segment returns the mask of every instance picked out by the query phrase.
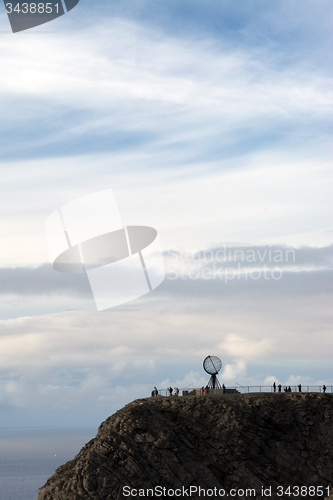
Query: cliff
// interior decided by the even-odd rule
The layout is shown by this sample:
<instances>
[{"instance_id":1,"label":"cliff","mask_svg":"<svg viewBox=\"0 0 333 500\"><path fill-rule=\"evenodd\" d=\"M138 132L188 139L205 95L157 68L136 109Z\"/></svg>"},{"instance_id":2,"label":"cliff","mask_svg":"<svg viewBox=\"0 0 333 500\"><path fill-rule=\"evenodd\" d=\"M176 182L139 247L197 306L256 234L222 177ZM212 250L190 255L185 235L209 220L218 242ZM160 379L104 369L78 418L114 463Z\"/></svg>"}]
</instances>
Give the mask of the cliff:
<instances>
[{"instance_id":1,"label":"cliff","mask_svg":"<svg viewBox=\"0 0 333 500\"><path fill-rule=\"evenodd\" d=\"M232 489L250 489L241 496L241 491L234 498L254 497L253 489L258 499L263 497L262 487L272 487L271 495L267 489L265 498L323 498L329 495L328 487L333 487L333 395L329 394L266 394L226 395L222 397L203 396L185 397L160 397L137 400L129 404L102 423L95 438L85 445L73 460L60 467L39 491L38 500L110 500L153 495L146 490L165 486L163 498L175 498L169 489L185 499L190 492L192 498L199 498L198 487L213 491L213 498L221 498L222 487L227 493ZM297 492L296 486L325 488L322 496L320 488L315 490L303 489L303 495L290 496L285 492L288 485L294 486L293 495ZM154 490L156 499L162 490Z\"/></svg>"}]
</instances>

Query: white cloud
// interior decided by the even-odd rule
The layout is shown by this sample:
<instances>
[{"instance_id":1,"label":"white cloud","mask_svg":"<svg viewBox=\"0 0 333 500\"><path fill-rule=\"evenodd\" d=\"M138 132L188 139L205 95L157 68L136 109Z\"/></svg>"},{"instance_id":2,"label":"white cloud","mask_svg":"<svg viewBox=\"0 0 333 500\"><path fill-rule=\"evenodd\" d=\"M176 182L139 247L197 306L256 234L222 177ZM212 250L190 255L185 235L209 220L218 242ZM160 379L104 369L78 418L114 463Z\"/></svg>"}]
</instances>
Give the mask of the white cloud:
<instances>
[{"instance_id":1,"label":"white cloud","mask_svg":"<svg viewBox=\"0 0 333 500\"><path fill-rule=\"evenodd\" d=\"M3 56L5 71L2 82L4 92L13 95L21 95L65 103L70 106L96 110L119 109L121 102L133 103L181 105L181 115L187 107L192 119L197 109L204 111L207 118L217 114L230 122L255 116L269 115L273 112L283 118L297 114L309 113L322 116L331 112L331 92L330 80L324 75L309 73L303 67L275 69L274 54L265 48L248 51L228 47L206 39L197 40L168 37L136 23L114 18L81 33L63 34L60 40L56 34L43 37L43 43L36 37L5 38L3 42ZM113 117L123 123L121 115ZM225 121L223 127L227 128Z\"/></svg>"},{"instance_id":2,"label":"white cloud","mask_svg":"<svg viewBox=\"0 0 333 500\"><path fill-rule=\"evenodd\" d=\"M163 34L132 21L114 18L80 32L44 35L42 39L25 35L4 38L2 50L4 73L2 80L4 100L11 101L5 122L19 134L43 118L47 107L50 132L46 136L43 129L26 138L25 152L33 143L36 152L41 146L59 144L56 150L62 151L62 141L89 140L90 134L110 140L120 131L136 135L147 134L147 142L140 143L130 152L126 144L121 150L97 154L94 149L83 155L74 150L55 158L9 160L3 167L3 192L5 249L4 260L7 264L44 262L48 260L44 234L44 220L55 208L84 194L109 186L113 187L125 222L147 224L159 228L164 246L185 245L196 248L223 241L274 241L296 244L326 244L332 241L328 211L330 166L326 137L316 131L317 123L323 123L331 113L331 82L326 75L300 64L281 66L278 55L268 47L244 49L212 39L187 39ZM275 138L281 128L290 130L282 145L263 141L259 151L242 150L243 141L253 142L255 137L268 134ZM21 113L22 99L31 104ZM304 134L301 149L298 143Z\"/></svg>"},{"instance_id":3,"label":"white cloud","mask_svg":"<svg viewBox=\"0 0 333 500\"><path fill-rule=\"evenodd\" d=\"M237 169L242 166L240 161L225 164L233 167L232 171L215 171L204 177L197 172L198 167L181 167L175 172L164 170L154 173L150 170L158 157L145 161L132 158L132 166L129 159L123 167L121 158L79 158L51 160L38 160L5 164L3 184L6 188L3 195L5 214L3 229L4 244L3 259L8 264L20 263L25 264L48 262L48 256L44 231L45 218L54 210L68 201L108 186L113 187L123 220L127 224L140 224L149 225L158 229L163 248L182 247L191 250L232 242L251 243L260 242L318 245L324 245L332 242L332 234L325 230L330 227L329 194L328 186L330 177L328 165L312 160L293 161L284 157L273 159L262 153L247 158L249 171ZM25 170L34 169L39 178L39 183L35 185L34 176L27 180ZM12 175L13 169L16 173L15 181ZM77 188L71 187L76 185L79 178L80 182ZM94 176L94 170L100 173ZM82 178L82 171L87 174Z\"/></svg>"},{"instance_id":4,"label":"white cloud","mask_svg":"<svg viewBox=\"0 0 333 500\"><path fill-rule=\"evenodd\" d=\"M124 375L128 363L138 373L153 372L161 360L184 359L187 363L193 356L199 359L208 351L221 352L223 357L252 360L301 357L299 358L326 359L329 355L329 346L333 342L328 326L330 307L329 297L324 301L322 296L268 296L263 289L263 293L252 298L240 292L233 296L213 297L189 296L180 303L177 297L171 298L162 295L140 303L140 309L111 310L102 314L95 311L76 311L30 318L2 321L2 370L9 374L28 367L55 369L69 366L76 369L106 366L109 378Z\"/></svg>"},{"instance_id":5,"label":"white cloud","mask_svg":"<svg viewBox=\"0 0 333 500\"><path fill-rule=\"evenodd\" d=\"M262 338L257 340L251 336L251 338L245 338L238 335L232 334L228 334L224 341L220 343L218 347L222 351L226 352L230 356L235 357L239 357L245 359L262 359L274 348L272 339ZM229 370L233 370L230 367Z\"/></svg>"},{"instance_id":6,"label":"white cloud","mask_svg":"<svg viewBox=\"0 0 333 500\"><path fill-rule=\"evenodd\" d=\"M208 378L202 368L202 361L207 354L217 355L222 359L223 369L218 378L228 386L271 385L271 373L283 383L293 384L299 380L303 383L318 385L315 367L329 362L333 338L327 327L331 301L324 304L321 297L275 297L274 302L263 294L260 300L242 295L221 300L200 297L167 299L161 295L160 300L140 301L140 310L129 310L100 313L93 311L77 311L0 322L3 335L1 343L1 370L3 375L2 402L12 408L41 409L44 418L52 408L54 414L65 411L68 419L77 418L70 412L84 410L80 421L99 421L132 399L149 396L154 384L163 389L169 386L188 387L200 387L207 384ZM293 360L297 362L299 378L292 378Z\"/></svg>"},{"instance_id":7,"label":"white cloud","mask_svg":"<svg viewBox=\"0 0 333 500\"><path fill-rule=\"evenodd\" d=\"M235 381L236 378L243 378L246 374L247 367L245 362L244 359L236 359L234 363L230 364L226 364L224 367L223 372L220 378L227 382L231 381Z\"/></svg>"},{"instance_id":8,"label":"white cloud","mask_svg":"<svg viewBox=\"0 0 333 500\"><path fill-rule=\"evenodd\" d=\"M4 120L16 141L3 168L3 230L4 264L48 262L43 224L49 213L68 201L108 186L113 187L125 224L146 224L158 229L164 249L178 247L194 251L227 243L268 243L321 246L332 242L329 190L331 171L326 124L332 112L331 79L323 69L295 58L293 64L285 64L284 56L269 44L246 46L212 38L171 36L133 21L111 18L81 31L45 34L42 38L24 34L2 40L3 100L8 106ZM212 283L171 284L148 300L136 302L131 309L100 314L92 310L46 314L67 307L89 307L79 294L70 297L42 295L38 310L28 292L19 299L7 294L7 306L28 315L46 313L42 316L3 321L3 401L10 407L41 408L42 415L81 415L107 415L133 398L150 395L152 382L175 386L205 385L208 379L198 369L207 353L219 355L223 362L223 381L251 385L272 382L273 373L282 380L314 382L318 378L314 371L302 378L308 360L325 363L333 348L330 321L330 300L325 279L317 276L310 285L315 293L302 293L303 281L279 283L274 287L252 286L249 290L229 284L228 288ZM303 368L286 374L282 369L261 364L297 359ZM93 138L87 152L80 147ZM124 145L112 143L121 134ZM100 149L100 139L111 146ZM252 367L261 366L260 374Z\"/></svg>"},{"instance_id":9,"label":"white cloud","mask_svg":"<svg viewBox=\"0 0 333 500\"><path fill-rule=\"evenodd\" d=\"M280 382L280 380L276 378L278 377L272 376L267 376L264 381L264 385L274 386L273 385L274 381L276 385L277 386Z\"/></svg>"},{"instance_id":10,"label":"white cloud","mask_svg":"<svg viewBox=\"0 0 333 500\"><path fill-rule=\"evenodd\" d=\"M180 389L186 389L190 390L195 388L199 388L207 385L209 375L204 376L192 370L186 374L182 379L176 378L167 378L163 380L159 383L159 387L165 389L171 386L173 388L177 387Z\"/></svg>"}]
</instances>

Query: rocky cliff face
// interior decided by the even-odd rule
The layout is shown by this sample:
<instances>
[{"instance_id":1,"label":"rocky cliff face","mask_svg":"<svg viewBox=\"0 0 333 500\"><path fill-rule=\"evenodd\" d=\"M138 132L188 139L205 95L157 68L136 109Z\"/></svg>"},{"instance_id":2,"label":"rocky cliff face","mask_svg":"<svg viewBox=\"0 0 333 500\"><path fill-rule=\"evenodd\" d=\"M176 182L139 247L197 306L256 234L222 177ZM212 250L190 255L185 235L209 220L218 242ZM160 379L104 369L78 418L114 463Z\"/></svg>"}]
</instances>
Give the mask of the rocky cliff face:
<instances>
[{"instance_id":1,"label":"rocky cliff face","mask_svg":"<svg viewBox=\"0 0 333 500\"><path fill-rule=\"evenodd\" d=\"M314 499L327 497L329 493L328 487L333 487L333 394L270 394L180 397L160 397L137 400L126 406L101 424L97 436L88 443L73 460L60 467L39 491L38 500L108 500L150 496L173 499L177 495L182 498L202 498L204 493L211 498L222 498L221 493L225 490L225 497L240 489L250 491L237 491L233 498L310 498ZM310 491L309 487L323 487L323 496L320 488ZM290 496L286 488L292 486ZM303 495L297 488L303 486ZM199 486L202 490L199 497Z\"/></svg>"}]
</instances>

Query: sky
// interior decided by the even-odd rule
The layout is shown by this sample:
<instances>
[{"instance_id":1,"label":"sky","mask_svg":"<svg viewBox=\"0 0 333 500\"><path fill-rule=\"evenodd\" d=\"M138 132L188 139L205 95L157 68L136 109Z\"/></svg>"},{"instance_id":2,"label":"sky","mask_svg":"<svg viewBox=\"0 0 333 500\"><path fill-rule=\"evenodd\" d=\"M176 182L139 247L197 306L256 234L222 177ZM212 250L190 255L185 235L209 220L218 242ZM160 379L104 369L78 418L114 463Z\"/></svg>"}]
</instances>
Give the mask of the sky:
<instances>
[{"instance_id":1,"label":"sky","mask_svg":"<svg viewBox=\"0 0 333 500\"><path fill-rule=\"evenodd\" d=\"M332 1L194 0L81 0L71 12L49 23L13 35L4 8L0 11L1 51L1 262L0 273L1 313L1 427L95 426L131 400L149 396L153 387L200 387L209 381L201 363L208 354L219 356L223 363L219 378L227 387L301 383L305 386L333 385L332 364L332 158ZM57 273L52 267L46 243L45 220L54 210L78 198L108 188L112 187L124 224L152 226L159 233L166 269L166 280L153 292L131 302L106 311L97 311L86 276Z\"/></svg>"}]
</instances>

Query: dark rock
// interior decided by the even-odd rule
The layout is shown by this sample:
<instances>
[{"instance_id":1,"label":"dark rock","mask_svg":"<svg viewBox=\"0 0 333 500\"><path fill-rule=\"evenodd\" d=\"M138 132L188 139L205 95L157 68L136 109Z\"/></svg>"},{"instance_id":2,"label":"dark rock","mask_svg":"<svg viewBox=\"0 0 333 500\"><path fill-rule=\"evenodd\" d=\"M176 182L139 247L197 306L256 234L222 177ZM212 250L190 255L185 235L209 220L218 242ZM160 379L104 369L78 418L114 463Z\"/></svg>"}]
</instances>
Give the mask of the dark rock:
<instances>
[{"instance_id":1,"label":"dark rock","mask_svg":"<svg viewBox=\"0 0 333 500\"><path fill-rule=\"evenodd\" d=\"M333 487L333 394L232 394L221 397L206 396L192 397L158 397L134 401L103 422L95 439L91 440L72 461L60 467L39 491L38 500L105 500L131 498L124 494L123 487L128 486L137 490L153 489L158 486L173 490L197 486L206 489L223 488L228 492L231 488L256 489L256 499L262 498L262 487L272 487L272 498L296 498L288 495L276 496L277 486L322 486L328 497L327 487ZM297 498L323 498L320 494L308 494ZM193 493L191 498L199 498L198 494ZM221 498L216 494L209 498Z\"/></svg>"}]
</instances>

